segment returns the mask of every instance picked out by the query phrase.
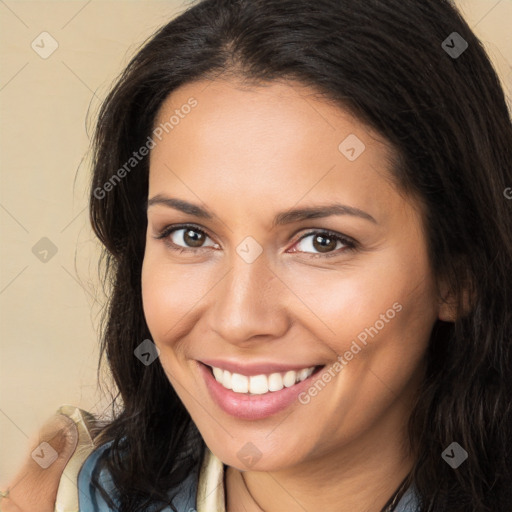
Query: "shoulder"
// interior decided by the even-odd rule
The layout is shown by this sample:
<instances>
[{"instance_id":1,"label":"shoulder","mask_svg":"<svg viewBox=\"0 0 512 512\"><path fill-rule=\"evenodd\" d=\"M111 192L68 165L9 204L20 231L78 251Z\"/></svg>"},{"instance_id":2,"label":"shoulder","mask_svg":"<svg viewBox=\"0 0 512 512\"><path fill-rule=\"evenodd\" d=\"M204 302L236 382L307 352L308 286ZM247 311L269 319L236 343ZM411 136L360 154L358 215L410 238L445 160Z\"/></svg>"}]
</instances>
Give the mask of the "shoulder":
<instances>
[{"instance_id":1,"label":"shoulder","mask_svg":"<svg viewBox=\"0 0 512 512\"><path fill-rule=\"evenodd\" d=\"M115 489L108 473L103 468L100 472L99 463L100 459L105 452L110 448L111 442L103 445L93 451L84 462L78 475L79 510L82 512L102 512L113 511L116 509L109 506L100 492L93 484L93 476L95 476L100 484L111 497L112 495L113 504L116 504L112 493Z\"/></svg>"},{"instance_id":2,"label":"shoulder","mask_svg":"<svg viewBox=\"0 0 512 512\"><path fill-rule=\"evenodd\" d=\"M413 483L407 490L402 497L395 508L394 512L419 512L419 500L416 488Z\"/></svg>"},{"instance_id":3,"label":"shoulder","mask_svg":"<svg viewBox=\"0 0 512 512\"><path fill-rule=\"evenodd\" d=\"M83 464L79 473L78 480L79 508L80 512L115 512L118 507L118 503L115 498L116 490L110 475L105 468L100 468L99 462L101 458L110 448L111 441L94 450L87 458ZM176 488L169 491L169 496L174 498L172 502L178 512L189 512L196 509L196 498L198 482L196 476L191 474ZM94 476L113 502L109 504L100 491L93 484L93 478ZM171 507L167 507L161 512L172 512Z\"/></svg>"}]
</instances>

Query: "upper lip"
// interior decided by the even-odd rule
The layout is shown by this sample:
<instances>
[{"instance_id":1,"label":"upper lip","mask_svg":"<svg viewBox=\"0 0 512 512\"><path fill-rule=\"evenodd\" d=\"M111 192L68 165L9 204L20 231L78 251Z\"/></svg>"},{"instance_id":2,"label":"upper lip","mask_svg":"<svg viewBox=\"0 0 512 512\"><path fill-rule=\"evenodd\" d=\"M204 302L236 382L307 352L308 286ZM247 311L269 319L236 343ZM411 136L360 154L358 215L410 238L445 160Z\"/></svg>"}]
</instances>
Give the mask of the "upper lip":
<instances>
[{"instance_id":1,"label":"upper lip","mask_svg":"<svg viewBox=\"0 0 512 512\"><path fill-rule=\"evenodd\" d=\"M262 362L242 363L238 361L231 360L211 359L203 359L198 361L203 364L211 367L215 367L235 373L247 376L251 376L263 374L282 373L289 371L297 371L306 368L308 368L319 365L308 363L286 364L274 362Z\"/></svg>"}]
</instances>

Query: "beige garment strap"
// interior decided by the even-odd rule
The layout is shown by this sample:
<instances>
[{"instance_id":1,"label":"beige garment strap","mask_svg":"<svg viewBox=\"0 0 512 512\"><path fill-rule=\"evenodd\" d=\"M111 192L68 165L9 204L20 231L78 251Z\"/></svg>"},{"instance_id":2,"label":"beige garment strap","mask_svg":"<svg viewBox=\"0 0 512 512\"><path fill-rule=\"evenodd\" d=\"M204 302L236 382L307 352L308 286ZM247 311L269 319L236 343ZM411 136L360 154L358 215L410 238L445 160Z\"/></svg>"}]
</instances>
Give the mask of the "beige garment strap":
<instances>
[{"instance_id":1,"label":"beige garment strap","mask_svg":"<svg viewBox=\"0 0 512 512\"><path fill-rule=\"evenodd\" d=\"M58 409L57 413L66 415L74 421L78 431L78 439L75 451L65 467L60 482L56 499L55 512L79 512L78 489L78 474L83 464L95 447L94 443L90 434L90 427L95 420L93 414L70 405L63 405ZM197 512L225 512L224 473L224 468L222 463L207 447L199 476L197 496Z\"/></svg>"},{"instance_id":2,"label":"beige garment strap","mask_svg":"<svg viewBox=\"0 0 512 512\"><path fill-rule=\"evenodd\" d=\"M197 512L225 512L224 472L223 463L206 447L205 455L200 472L198 484L197 501Z\"/></svg>"},{"instance_id":3,"label":"beige garment strap","mask_svg":"<svg viewBox=\"0 0 512 512\"><path fill-rule=\"evenodd\" d=\"M79 512L78 487L78 474L85 460L95 447L89 429L94 421L94 416L88 412L71 405L63 405L57 410L57 414L62 414L68 416L75 424L77 428L78 434L77 446L72 456L65 467L59 483L55 507L55 512Z\"/></svg>"}]
</instances>

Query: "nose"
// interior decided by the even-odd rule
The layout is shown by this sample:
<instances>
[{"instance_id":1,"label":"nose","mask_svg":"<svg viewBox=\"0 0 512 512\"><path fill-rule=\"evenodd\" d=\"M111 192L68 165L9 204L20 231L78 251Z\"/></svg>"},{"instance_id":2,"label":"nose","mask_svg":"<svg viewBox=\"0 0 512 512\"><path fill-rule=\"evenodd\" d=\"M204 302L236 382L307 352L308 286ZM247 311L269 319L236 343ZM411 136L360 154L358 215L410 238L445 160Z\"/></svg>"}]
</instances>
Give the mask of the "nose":
<instances>
[{"instance_id":1,"label":"nose","mask_svg":"<svg viewBox=\"0 0 512 512\"><path fill-rule=\"evenodd\" d=\"M245 346L254 342L261 342L264 337L269 339L283 337L289 326L289 317L286 306L286 287L274 270L270 268L263 252L253 263L248 263L235 253L232 258L230 268L226 275L215 288L216 292L212 294L212 303L209 313L209 328L224 340L230 343Z\"/></svg>"}]
</instances>

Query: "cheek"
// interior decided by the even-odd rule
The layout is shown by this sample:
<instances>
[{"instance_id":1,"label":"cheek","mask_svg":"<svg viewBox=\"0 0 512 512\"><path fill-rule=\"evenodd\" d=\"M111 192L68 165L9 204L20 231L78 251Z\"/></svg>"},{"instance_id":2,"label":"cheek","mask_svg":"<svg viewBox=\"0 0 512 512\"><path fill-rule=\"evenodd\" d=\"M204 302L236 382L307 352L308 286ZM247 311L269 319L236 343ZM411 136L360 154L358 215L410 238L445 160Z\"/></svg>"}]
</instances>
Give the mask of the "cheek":
<instances>
[{"instance_id":1,"label":"cheek","mask_svg":"<svg viewBox=\"0 0 512 512\"><path fill-rule=\"evenodd\" d=\"M390 254L385 258L381 252L372 264L365 265L364 271L358 269L348 272L337 280L322 278L312 290L311 300L317 305L316 313L330 327L329 344L335 353L342 355L349 350L358 351L357 345L361 346L363 358L382 357L390 362L394 358L403 358L410 350L412 359L416 360L419 353L424 351L437 316L437 306L435 288L428 263L423 253L406 252Z\"/></svg>"},{"instance_id":2,"label":"cheek","mask_svg":"<svg viewBox=\"0 0 512 512\"><path fill-rule=\"evenodd\" d=\"M183 330L185 326L190 325L190 320L195 314L194 307L208 291L204 281L205 277L201 272L200 266L192 265L177 265L170 262L168 258L163 257L156 249L147 249L143 263L141 285L144 314L149 328L156 344L158 345L166 342L166 340L176 339L179 332Z\"/></svg>"},{"instance_id":3,"label":"cheek","mask_svg":"<svg viewBox=\"0 0 512 512\"><path fill-rule=\"evenodd\" d=\"M142 269L142 277L141 281L143 306L145 318L149 328L155 341L160 340L165 328L169 329L169 313L179 306L179 301L175 300L176 294L171 292L175 287L179 285L179 278L172 279L168 272L164 272L162 266L146 252Z\"/></svg>"},{"instance_id":4,"label":"cheek","mask_svg":"<svg viewBox=\"0 0 512 512\"><path fill-rule=\"evenodd\" d=\"M179 319L185 316L187 309L187 291L193 288L193 283L186 279L183 272L178 270L156 256L150 248L145 255L142 267L142 300L146 321L156 344L160 343L166 334Z\"/></svg>"},{"instance_id":5,"label":"cheek","mask_svg":"<svg viewBox=\"0 0 512 512\"><path fill-rule=\"evenodd\" d=\"M405 272L403 267L393 273L392 265L381 268L366 265L364 269L322 275L311 273L308 277L304 274L293 279L294 291L304 304L309 306L314 315L309 314L306 310L303 321L310 317L312 322L326 326L334 338L342 340L355 337L361 332L377 323L377 328L382 328L382 323L401 323L403 319L411 320L418 314L427 316L429 323L434 312L434 303L432 290L425 276L421 277L421 272ZM398 268L395 261L394 267Z\"/></svg>"},{"instance_id":6,"label":"cheek","mask_svg":"<svg viewBox=\"0 0 512 512\"><path fill-rule=\"evenodd\" d=\"M146 251L142 268L141 283L144 316L153 341L160 351L159 361L171 384L185 404L187 397L180 394L182 387L180 383L186 380L181 361L185 344L180 342L190 331L193 327L193 307L197 300L197 286L199 280L194 277L194 271L183 265L179 266L171 264L158 248L148 247Z\"/></svg>"}]
</instances>

